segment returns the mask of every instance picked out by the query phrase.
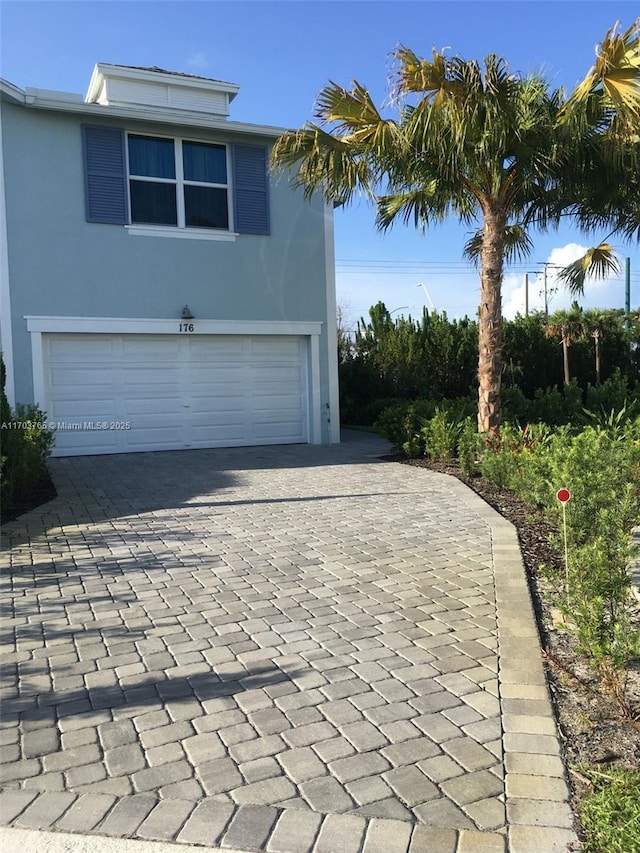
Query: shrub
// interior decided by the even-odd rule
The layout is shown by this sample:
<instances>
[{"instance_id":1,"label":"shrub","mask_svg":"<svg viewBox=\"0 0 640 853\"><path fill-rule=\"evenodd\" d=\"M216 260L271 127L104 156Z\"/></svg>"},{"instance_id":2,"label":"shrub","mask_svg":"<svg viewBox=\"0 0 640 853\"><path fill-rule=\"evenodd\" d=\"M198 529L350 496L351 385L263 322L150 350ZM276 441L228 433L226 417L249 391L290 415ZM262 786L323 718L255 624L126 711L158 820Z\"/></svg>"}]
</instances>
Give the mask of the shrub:
<instances>
[{"instance_id":1,"label":"shrub","mask_svg":"<svg viewBox=\"0 0 640 853\"><path fill-rule=\"evenodd\" d=\"M443 462L451 459L456 455L459 437L464 423L447 413L445 409L437 407L433 417L423 426L421 432L425 447L425 455L435 460Z\"/></svg>"},{"instance_id":2,"label":"shrub","mask_svg":"<svg viewBox=\"0 0 640 853\"><path fill-rule=\"evenodd\" d=\"M397 448L402 448L405 444L415 440L425 421L433 416L436 405L433 400L416 400L400 402L384 410L380 415L374 425L377 431ZM407 455L421 455L425 450L422 446L422 451L417 450Z\"/></svg>"},{"instance_id":3,"label":"shrub","mask_svg":"<svg viewBox=\"0 0 640 853\"><path fill-rule=\"evenodd\" d=\"M377 431L397 448L403 450L406 455L413 457L424 455L426 450L424 428L435 415L437 410L441 411L441 416L451 421L459 422L476 410L477 402L472 396L437 402L424 399L401 402L385 410L380 416L374 425Z\"/></svg>"},{"instance_id":4,"label":"shrub","mask_svg":"<svg viewBox=\"0 0 640 853\"><path fill-rule=\"evenodd\" d=\"M640 853L640 771L610 769L605 772L581 768L584 775L589 778L593 786L593 792L581 802L580 809L580 816L586 835L584 849L585 853Z\"/></svg>"},{"instance_id":5,"label":"shrub","mask_svg":"<svg viewBox=\"0 0 640 853\"><path fill-rule=\"evenodd\" d=\"M505 422L528 423L532 418L532 402L526 398L523 392L518 385L505 385L501 391L501 398L503 414L503 418Z\"/></svg>"},{"instance_id":6,"label":"shrub","mask_svg":"<svg viewBox=\"0 0 640 853\"><path fill-rule=\"evenodd\" d=\"M0 430L2 453L0 460L0 503L3 519L7 520L51 497L54 493L46 465L54 440L54 432L42 427L47 417L35 406L18 406L15 413L11 410L4 391L5 375L4 367L0 359L2 384L0 399Z\"/></svg>"},{"instance_id":7,"label":"shrub","mask_svg":"<svg viewBox=\"0 0 640 853\"><path fill-rule=\"evenodd\" d=\"M567 487L573 496L566 508L568 563L566 577L551 576L558 592L557 603L575 632L581 649L600 672L622 702L620 674L639 650L639 634L630 630L628 561L630 556L630 531L640 513L640 418L607 429L590 425L577 434L567 426L554 432L539 425L520 430L508 425L488 438L481 466L482 474L500 486L514 489L530 501L542 506L558 531L562 530L563 510L555 496L558 488Z\"/></svg>"},{"instance_id":8,"label":"shrub","mask_svg":"<svg viewBox=\"0 0 640 853\"><path fill-rule=\"evenodd\" d=\"M458 458L461 469L465 476L470 477L474 475L477 469L480 454L481 438L477 432L476 419L469 417L464 420L458 440Z\"/></svg>"}]
</instances>

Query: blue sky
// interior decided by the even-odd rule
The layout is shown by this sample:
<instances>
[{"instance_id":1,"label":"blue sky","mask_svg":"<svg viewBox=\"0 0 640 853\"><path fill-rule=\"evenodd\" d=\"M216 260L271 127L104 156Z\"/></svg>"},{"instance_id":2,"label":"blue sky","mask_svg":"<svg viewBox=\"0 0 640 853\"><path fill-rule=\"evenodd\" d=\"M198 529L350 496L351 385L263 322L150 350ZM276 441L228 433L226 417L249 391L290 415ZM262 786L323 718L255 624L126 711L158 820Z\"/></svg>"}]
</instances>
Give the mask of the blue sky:
<instances>
[{"instance_id":1,"label":"blue sky","mask_svg":"<svg viewBox=\"0 0 640 853\"><path fill-rule=\"evenodd\" d=\"M74 2L5 0L0 3L0 74L16 85L85 93L95 62L158 66L239 83L240 91L232 106L231 119L294 128L311 118L316 95L330 79L347 86L353 78L366 85L379 105L387 97L391 50L402 43L421 55L429 55L433 46L476 59L494 51L505 56L515 71L544 70L554 85L571 87L581 79L593 62L595 46L617 19L627 28L639 11L636 3L609 1L526 2L489 0L436 2L417 0L411 2L302 0L217 2L213 0L109 0L78 0ZM375 230L373 210L364 201L336 214L337 296L351 325L380 298L395 314L419 314L428 301L451 316L475 315L478 299L477 273L461 259L467 228L452 221L422 235L399 224L383 236ZM531 259L506 271L502 301L508 317L524 309L524 273L530 270L530 307L541 306L541 263L560 264L574 258L590 241L571 228L536 236ZM586 307L624 307L623 275L592 285L581 303ZM640 252L637 246L619 245L619 257L631 257L632 307L640 305ZM551 311L571 301L564 291L554 292L553 266L548 267Z\"/></svg>"}]
</instances>

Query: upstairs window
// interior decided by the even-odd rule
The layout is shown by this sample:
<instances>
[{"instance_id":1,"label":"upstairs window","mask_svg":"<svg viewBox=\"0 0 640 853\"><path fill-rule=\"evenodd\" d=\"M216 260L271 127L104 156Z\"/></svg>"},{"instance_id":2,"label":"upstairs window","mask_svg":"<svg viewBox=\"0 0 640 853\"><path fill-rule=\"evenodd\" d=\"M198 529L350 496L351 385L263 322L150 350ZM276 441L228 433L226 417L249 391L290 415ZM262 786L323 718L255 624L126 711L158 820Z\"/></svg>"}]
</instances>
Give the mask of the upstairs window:
<instances>
[{"instance_id":1,"label":"upstairs window","mask_svg":"<svg viewBox=\"0 0 640 853\"><path fill-rule=\"evenodd\" d=\"M268 152L265 146L233 142L228 145L190 141L150 135L125 133L124 129L105 126L82 126L85 187L85 213L87 222L120 225L150 226L150 231L157 235L226 239L234 232L241 234L266 235L270 233Z\"/></svg>"},{"instance_id":2,"label":"upstairs window","mask_svg":"<svg viewBox=\"0 0 640 853\"><path fill-rule=\"evenodd\" d=\"M229 214L226 146L130 134L128 138L129 184L131 223L163 225L185 228L229 229Z\"/></svg>"}]
</instances>

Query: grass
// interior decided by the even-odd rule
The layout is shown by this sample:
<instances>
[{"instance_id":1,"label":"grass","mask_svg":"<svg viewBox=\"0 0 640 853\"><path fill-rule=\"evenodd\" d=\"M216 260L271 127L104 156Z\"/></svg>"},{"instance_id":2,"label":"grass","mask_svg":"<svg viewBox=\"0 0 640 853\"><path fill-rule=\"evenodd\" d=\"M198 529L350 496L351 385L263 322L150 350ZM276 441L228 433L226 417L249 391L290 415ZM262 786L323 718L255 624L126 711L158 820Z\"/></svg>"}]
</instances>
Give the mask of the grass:
<instances>
[{"instance_id":1,"label":"grass","mask_svg":"<svg viewBox=\"0 0 640 853\"><path fill-rule=\"evenodd\" d=\"M580 805L580 817L586 836L584 848L585 853L640 853L640 771L613 769L604 772L591 769L583 769L582 773L592 782L593 790Z\"/></svg>"}]
</instances>

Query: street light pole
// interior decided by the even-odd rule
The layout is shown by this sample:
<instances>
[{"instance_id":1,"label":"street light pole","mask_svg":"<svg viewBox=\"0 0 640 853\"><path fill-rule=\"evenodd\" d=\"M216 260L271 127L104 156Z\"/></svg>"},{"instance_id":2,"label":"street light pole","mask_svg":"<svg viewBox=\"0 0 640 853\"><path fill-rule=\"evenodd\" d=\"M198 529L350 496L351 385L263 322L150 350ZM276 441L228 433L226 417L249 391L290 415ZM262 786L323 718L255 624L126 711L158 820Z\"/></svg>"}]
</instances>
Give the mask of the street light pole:
<instances>
[{"instance_id":1,"label":"street light pole","mask_svg":"<svg viewBox=\"0 0 640 853\"><path fill-rule=\"evenodd\" d=\"M436 307L424 283L418 283L416 286L423 289L428 301L430 308L433 313L437 313Z\"/></svg>"}]
</instances>

